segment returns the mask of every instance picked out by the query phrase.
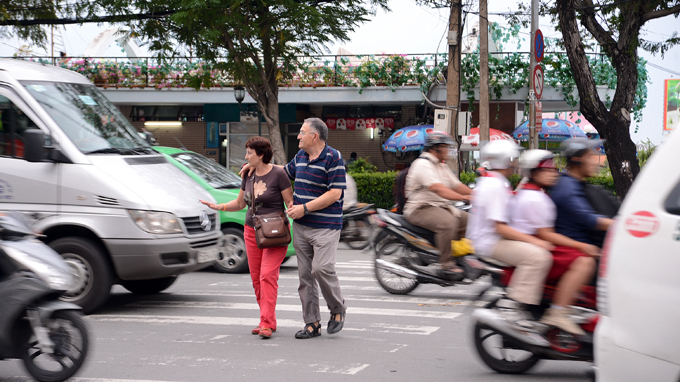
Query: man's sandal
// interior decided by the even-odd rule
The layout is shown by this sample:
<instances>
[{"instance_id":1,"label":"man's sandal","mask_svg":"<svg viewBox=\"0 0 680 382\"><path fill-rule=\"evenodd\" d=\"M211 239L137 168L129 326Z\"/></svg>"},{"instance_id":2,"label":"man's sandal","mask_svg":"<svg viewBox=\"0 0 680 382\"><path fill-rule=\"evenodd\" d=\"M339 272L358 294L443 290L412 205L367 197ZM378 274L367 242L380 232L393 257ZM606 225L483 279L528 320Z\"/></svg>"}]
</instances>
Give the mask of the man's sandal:
<instances>
[{"instance_id":1,"label":"man's sandal","mask_svg":"<svg viewBox=\"0 0 680 382\"><path fill-rule=\"evenodd\" d=\"M306 339L316 337L321 335L321 326L319 322L318 324L312 323L307 323L303 329L299 331L295 334L295 338L300 339Z\"/></svg>"},{"instance_id":2,"label":"man's sandal","mask_svg":"<svg viewBox=\"0 0 680 382\"><path fill-rule=\"evenodd\" d=\"M343 329L345 318L345 312L341 313L336 313L332 314L328 323L327 330L328 334L333 334L338 332ZM339 321L336 320L337 316L341 316Z\"/></svg>"}]
</instances>

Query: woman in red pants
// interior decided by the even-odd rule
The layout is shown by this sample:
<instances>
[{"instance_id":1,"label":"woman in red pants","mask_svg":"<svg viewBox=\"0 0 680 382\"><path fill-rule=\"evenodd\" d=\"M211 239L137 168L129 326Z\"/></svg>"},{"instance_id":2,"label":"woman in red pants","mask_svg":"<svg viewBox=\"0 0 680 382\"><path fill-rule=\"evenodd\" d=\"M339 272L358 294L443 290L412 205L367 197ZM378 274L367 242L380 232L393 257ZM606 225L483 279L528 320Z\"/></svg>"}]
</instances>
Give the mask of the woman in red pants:
<instances>
[{"instance_id":1,"label":"woman in red pants","mask_svg":"<svg viewBox=\"0 0 680 382\"><path fill-rule=\"evenodd\" d=\"M249 139L246 143L246 154L245 158L251 168L256 169L251 175L243 178L240 192L236 200L220 205L200 200L210 208L222 211L238 211L248 206L244 230L244 236L251 277L257 301L260 307L260 324L252 330L252 334L258 334L263 338L270 338L272 333L276 331L276 319L275 310L278 290L279 268L287 252L287 246L274 247L261 249L257 247L252 217L252 210L254 206L258 215L285 211L284 201L290 208L293 204L293 193L290 181L283 168L270 164L273 153L272 146L269 140L259 136Z\"/></svg>"}]
</instances>

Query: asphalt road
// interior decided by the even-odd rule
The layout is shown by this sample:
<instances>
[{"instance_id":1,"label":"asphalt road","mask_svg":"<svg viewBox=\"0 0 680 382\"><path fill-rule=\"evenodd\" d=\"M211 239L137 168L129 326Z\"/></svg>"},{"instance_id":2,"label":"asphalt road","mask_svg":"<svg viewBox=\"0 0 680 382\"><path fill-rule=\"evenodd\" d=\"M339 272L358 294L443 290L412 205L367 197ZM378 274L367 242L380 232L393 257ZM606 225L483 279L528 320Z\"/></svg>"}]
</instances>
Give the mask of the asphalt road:
<instances>
[{"instance_id":1,"label":"asphalt road","mask_svg":"<svg viewBox=\"0 0 680 382\"><path fill-rule=\"evenodd\" d=\"M349 306L344 330L334 335L327 334L325 328L329 313L322 299L323 336L306 340L296 340L293 334L303 326L297 289L298 281L296 261L292 259L282 266L277 310L278 330L269 341L249 333L259 322L259 312L248 274L220 274L208 270L181 276L175 284L164 293L150 296L133 295L119 286L114 287L111 298L104 308L87 318L93 339L89 360L73 380L80 382L253 381L436 381L588 381L586 374L590 364L580 362L542 361L526 375L517 376L496 374L486 367L475 353L468 316L463 314L479 285L444 288L423 284L407 296L390 295L381 288L375 279L370 254L342 249L338 251L337 268L344 294ZM19 361L2 361L0 365L0 381L13 382L30 380Z\"/></svg>"}]
</instances>

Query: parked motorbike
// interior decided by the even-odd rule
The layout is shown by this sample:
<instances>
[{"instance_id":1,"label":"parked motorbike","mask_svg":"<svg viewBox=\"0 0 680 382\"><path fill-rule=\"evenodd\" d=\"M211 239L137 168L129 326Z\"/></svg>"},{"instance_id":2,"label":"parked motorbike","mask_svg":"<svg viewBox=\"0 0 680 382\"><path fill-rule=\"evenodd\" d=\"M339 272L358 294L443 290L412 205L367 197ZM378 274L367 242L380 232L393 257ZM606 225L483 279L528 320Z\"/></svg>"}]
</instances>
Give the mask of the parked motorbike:
<instances>
[{"instance_id":1,"label":"parked motorbike","mask_svg":"<svg viewBox=\"0 0 680 382\"><path fill-rule=\"evenodd\" d=\"M38 381L53 382L63 381L74 375L82 365L86 358L89 346L89 338L88 331L79 306L58 299L74 283L70 266L50 247L38 240L31 228L16 214L0 214L0 300L2 304L0 311L0 359L21 359L28 372Z\"/></svg>"},{"instance_id":2,"label":"parked motorbike","mask_svg":"<svg viewBox=\"0 0 680 382\"><path fill-rule=\"evenodd\" d=\"M499 373L510 374L519 374L528 371L543 359L585 361L593 362L593 335L599 316L596 310L596 291L593 285L583 287L574 305L570 307L572 319L587 333L582 337L539 323L539 319L550 305L556 288L554 284L546 284L541 305L531 306L529 311L536 321L533 332L521 332L512 327L500 314L495 305L501 297L495 299L482 308L476 309L473 314L474 325L473 334L475 347L483 362L489 367ZM481 292L475 301L479 301L492 287L506 290L513 268L496 260L480 259L487 273L491 275L492 283Z\"/></svg>"},{"instance_id":3,"label":"parked motorbike","mask_svg":"<svg viewBox=\"0 0 680 382\"><path fill-rule=\"evenodd\" d=\"M347 243L352 249L360 250L366 248L369 244L369 240L371 236L372 226L369 217L377 212L376 211L373 204L362 204L360 203L343 212L343 227L341 231L340 241Z\"/></svg>"},{"instance_id":4,"label":"parked motorbike","mask_svg":"<svg viewBox=\"0 0 680 382\"><path fill-rule=\"evenodd\" d=\"M401 215L379 208L373 218L378 228L371 239L375 254L375 274L380 285L388 292L394 294L408 294L421 284L431 283L443 286L450 286L458 284L469 284L481 276L483 271L472 254L454 258L463 271L463 278L456 274L451 274L444 272L429 272L427 267L438 263L440 254L434 245L434 232L411 224ZM469 209L469 205L462 203L456 207L463 209Z\"/></svg>"}]
</instances>

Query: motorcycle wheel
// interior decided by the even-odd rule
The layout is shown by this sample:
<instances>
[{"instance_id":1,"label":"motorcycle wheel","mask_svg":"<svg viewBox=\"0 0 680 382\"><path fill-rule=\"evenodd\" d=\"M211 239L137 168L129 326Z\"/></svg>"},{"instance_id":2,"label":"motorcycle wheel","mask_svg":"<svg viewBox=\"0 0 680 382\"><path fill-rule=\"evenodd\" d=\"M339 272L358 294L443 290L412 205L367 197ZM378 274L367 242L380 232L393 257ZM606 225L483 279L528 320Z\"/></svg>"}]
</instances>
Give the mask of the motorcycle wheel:
<instances>
[{"instance_id":1,"label":"motorcycle wheel","mask_svg":"<svg viewBox=\"0 0 680 382\"><path fill-rule=\"evenodd\" d=\"M486 365L495 371L502 374L519 374L524 373L536 365L540 359L532 353L527 351L513 348L506 346L506 342L502 334L480 323L476 323L474 329L474 340L476 349L482 360Z\"/></svg>"},{"instance_id":2,"label":"motorcycle wheel","mask_svg":"<svg viewBox=\"0 0 680 382\"><path fill-rule=\"evenodd\" d=\"M23 343L22 358L24 366L35 379L41 382L61 382L73 376L83 364L88 353L89 339L87 327L81 313L74 311L55 311L50 318L44 320L44 324L47 329L49 337L54 343L54 354L43 353L38 346L37 338L31 333Z\"/></svg>"},{"instance_id":3,"label":"motorcycle wheel","mask_svg":"<svg viewBox=\"0 0 680 382\"><path fill-rule=\"evenodd\" d=\"M417 288L419 284L417 280L397 275L390 271L380 268L376 261L375 268L376 278L383 289L392 294L407 294ZM376 255L376 260L380 259L393 263L398 263L400 259L410 257L410 252L404 245L397 241L392 241L383 245Z\"/></svg>"},{"instance_id":4,"label":"motorcycle wheel","mask_svg":"<svg viewBox=\"0 0 680 382\"><path fill-rule=\"evenodd\" d=\"M348 246L353 249L357 250L361 250L365 248L369 245L369 241L371 236L371 227L370 222L366 219L354 220L355 227L351 228L357 232L358 232L358 235L351 238L347 241Z\"/></svg>"}]
</instances>

